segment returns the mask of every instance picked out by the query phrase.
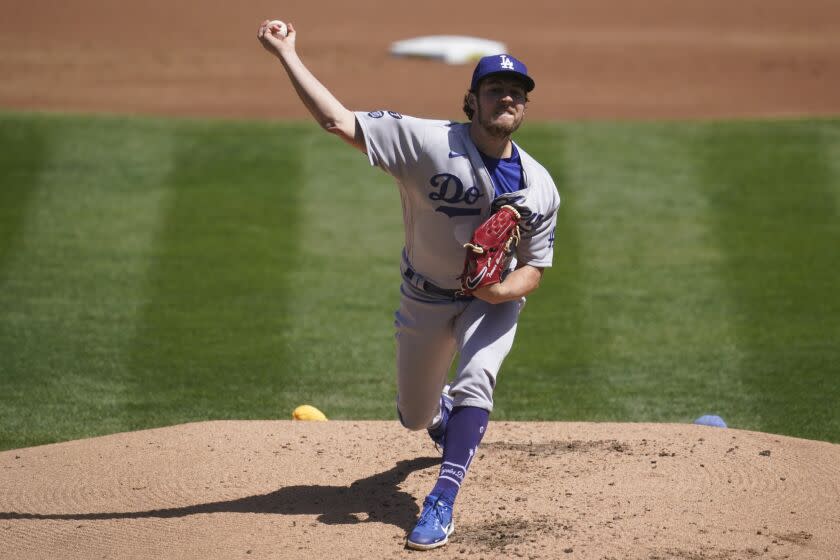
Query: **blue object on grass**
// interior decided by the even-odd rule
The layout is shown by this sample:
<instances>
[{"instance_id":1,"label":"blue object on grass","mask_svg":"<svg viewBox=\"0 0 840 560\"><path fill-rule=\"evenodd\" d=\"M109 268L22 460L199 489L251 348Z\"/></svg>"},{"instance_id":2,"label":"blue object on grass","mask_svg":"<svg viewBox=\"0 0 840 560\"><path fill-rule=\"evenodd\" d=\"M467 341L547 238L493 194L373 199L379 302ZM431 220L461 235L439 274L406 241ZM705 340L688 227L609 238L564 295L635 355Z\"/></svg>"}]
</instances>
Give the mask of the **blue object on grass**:
<instances>
[{"instance_id":1,"label":"blue object on grass","mask_svg":"<svg viewBox=\"0 0 840 560\"><path fill-rule=\"evenodd\" d=\"M719 416L715 415L705 415L696 419L693 423L698 425L702 425L714 427L727 428L725 421Z\"/></svg>"}]
</instances>

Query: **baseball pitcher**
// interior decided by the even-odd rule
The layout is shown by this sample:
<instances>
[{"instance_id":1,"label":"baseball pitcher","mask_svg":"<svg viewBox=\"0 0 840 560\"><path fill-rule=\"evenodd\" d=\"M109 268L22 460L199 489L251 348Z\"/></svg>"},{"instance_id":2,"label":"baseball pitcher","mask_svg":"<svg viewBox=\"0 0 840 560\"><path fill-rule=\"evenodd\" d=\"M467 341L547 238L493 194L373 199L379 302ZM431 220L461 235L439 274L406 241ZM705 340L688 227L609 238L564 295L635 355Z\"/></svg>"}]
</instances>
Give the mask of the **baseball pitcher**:
<instances>
[{"instance_id":1,"label":"baseball pitcher","mask_svg":"<svg viewBox=\"0 0 840 560\"><path fill-rule=\"evenodd\" d=\"M467 123L415 118L386 110L352 112L343 106L309 71L296 52L296 30L291 23L285 29L268 19L259 26L258 37L265 49L278 58L302 102L320 125L366 155L371 164L394 177L402 199L405 239L401 262L402 281L399 308L395 314L397 350L397 412L402 425L411 430L426 429L443 454L438 480L425 500L419 520L407 539L407 547L423 550L444 546L454 530L453 505L488 424L498 372L512 345L525 296L538 288L545 269L552 264L555 225L560 198L550 174L510 137L524 120L528 95L536 85L523 62L505 53L482 58L476 65L462 104ZM447 373L457 356L457 365L454 379L447 385Z\"/></svg>"}]
</instances>

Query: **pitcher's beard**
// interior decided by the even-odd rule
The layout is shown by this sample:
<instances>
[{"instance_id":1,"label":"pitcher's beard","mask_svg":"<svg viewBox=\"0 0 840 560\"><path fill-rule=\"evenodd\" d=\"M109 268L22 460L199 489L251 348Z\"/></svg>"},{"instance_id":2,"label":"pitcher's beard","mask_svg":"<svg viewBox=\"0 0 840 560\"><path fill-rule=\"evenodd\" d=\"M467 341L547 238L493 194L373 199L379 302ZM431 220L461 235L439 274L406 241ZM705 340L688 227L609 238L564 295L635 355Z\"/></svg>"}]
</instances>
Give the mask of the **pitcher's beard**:
<instances>
[{"instance_id":1,"label":"pitcher's beard","mask_svg":"<svg viewBox=\"0 0 840 560\"><path fill-rule=\"evenodd\" d=\"M493 124L486 124L484 127L488 134L496 138L506 138L511 136L519 127L519 123L505 124L491 123Z\"/></svg>"},{"instance_id":2,"label":"pitcher's beard","mask_svg":"<svg viewBox=\"0 0 840 560\"><path fill-rule=\"evenodd\" d=\"M492 122L488 119L485 119L480 107L479 105L478 110L478 120L483 129L491 136L499 139L510 137L519 127L523 119L515 120L513 122L507 123Z\"/></svg>"}]
</instances>

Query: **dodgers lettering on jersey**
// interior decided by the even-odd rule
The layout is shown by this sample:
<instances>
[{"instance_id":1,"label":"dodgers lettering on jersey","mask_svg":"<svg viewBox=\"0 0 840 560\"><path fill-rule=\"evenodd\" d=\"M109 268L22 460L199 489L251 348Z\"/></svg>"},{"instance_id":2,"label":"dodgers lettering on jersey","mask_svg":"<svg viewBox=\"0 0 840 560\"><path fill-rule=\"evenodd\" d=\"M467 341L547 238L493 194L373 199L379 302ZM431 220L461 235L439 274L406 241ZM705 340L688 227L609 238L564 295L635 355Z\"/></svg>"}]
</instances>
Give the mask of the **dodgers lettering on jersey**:
<instances>
[{"instance_id":1,"label":"dodgers lettering on jersey","mask_svg":"<svg viewBox=\"0 0 840 560\"><path fill-rule=\"evenodd\" d=\"M497 197L490 177L479 152L469 136L469 124L415 118L390 111L375 111L369 113L359 112L355 115L364 134L369 161L394 177L400 190L405 228L405 255L414 270L440 287L454 289L459 287L465 252L463 245L470 240L474 230L489 217L493 209L509 203L520 211L522 237L515 256L519 262L539 267L552 266L554 231L560 198L548 172L521 148L517 146L522 163L525 189Z\"/></svg>"}]
</instances>

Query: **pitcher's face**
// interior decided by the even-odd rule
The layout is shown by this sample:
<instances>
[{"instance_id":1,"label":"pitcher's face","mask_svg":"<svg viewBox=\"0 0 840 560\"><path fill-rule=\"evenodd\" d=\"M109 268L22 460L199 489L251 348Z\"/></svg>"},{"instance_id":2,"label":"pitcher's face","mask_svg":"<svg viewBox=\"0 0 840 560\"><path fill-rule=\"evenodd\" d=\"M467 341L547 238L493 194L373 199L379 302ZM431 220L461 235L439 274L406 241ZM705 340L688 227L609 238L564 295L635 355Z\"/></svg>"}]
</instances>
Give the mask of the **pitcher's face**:
<instances>
[{"instance_id":1,"label":"pitcher's face","mask_svg":"<svg viewBox=\"0 0 840 560\"><path fill-rule=\"evenodd\" d=\"M475 114L473 120L491 135L497 137L504 137L509 136L518 129L524 119L527 100L527 93L524 86L520 80L501 76L490 76L479 83L479 91L473 97L475 101Z\"/></svg>"}]
</instances>

